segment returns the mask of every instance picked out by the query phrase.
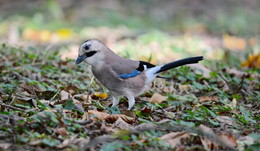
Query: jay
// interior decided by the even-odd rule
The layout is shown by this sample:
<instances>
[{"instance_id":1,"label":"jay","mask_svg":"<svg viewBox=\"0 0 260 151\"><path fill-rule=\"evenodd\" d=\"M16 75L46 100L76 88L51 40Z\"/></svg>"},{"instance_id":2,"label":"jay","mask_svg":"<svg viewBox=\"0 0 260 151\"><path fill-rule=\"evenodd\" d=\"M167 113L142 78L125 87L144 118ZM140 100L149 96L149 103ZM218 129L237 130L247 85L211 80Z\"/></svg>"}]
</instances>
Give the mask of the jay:
<instances>
[{"instance_id":1,"label":"jay","mask_svg":"<svg viewBox=\"0 0 260 151\"><path fill-rule=\"evenodd\" d=\"M184 65L189 64L197 63L202 60L203 60L203 56L193 57L183 59L172 62L162 65L158 65L158 66L142 61L131 60L120 56L115 53L111 50L104 44L100 41L95 39L89 39L82 44L79 49L78 53L78 57L76 60L76 65L84 61L91 66L91 70L98 81L108 89L112 97L112 105L113 107L118 105L120 97L125 96L128 100L128 111L134 106L135 102L135 97L143 93L150 85L154 78L160 73L164 71Z\"/></svg>"}]
</instances>

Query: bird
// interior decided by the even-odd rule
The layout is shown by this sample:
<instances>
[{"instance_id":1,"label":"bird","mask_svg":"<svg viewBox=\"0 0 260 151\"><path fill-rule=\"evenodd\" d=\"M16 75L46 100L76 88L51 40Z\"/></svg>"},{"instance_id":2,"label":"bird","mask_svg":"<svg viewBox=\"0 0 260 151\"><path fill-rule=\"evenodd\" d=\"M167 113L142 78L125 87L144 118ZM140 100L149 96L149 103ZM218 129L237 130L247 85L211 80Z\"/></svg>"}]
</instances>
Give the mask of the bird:
<instances>
[{"instance_id":1,"label":"bird","mask_svg":"<svg viewBox=\"0 0 260 151\"><path fill-rule=\"evenodd\" d=\"M91 69L94 76L100 83L108 89L110 94L112 98L112 107L118 106L120 97L126 97L128 101L128 106L127 110L131 110L135 103L135 97L140 95L149 88L152 82L161 72L175 68L183 65L190 64L198 63L199 61L203 60L203 56L191 57L175 61L162 65L155 65L148 62L143 61L133 60L119 56L109 48L102 42L97 39L89 39L84 42L80 45L78 52L78 56L75 62L77 65L84 61L91 66Z\"/></svg>"}]
</instances>

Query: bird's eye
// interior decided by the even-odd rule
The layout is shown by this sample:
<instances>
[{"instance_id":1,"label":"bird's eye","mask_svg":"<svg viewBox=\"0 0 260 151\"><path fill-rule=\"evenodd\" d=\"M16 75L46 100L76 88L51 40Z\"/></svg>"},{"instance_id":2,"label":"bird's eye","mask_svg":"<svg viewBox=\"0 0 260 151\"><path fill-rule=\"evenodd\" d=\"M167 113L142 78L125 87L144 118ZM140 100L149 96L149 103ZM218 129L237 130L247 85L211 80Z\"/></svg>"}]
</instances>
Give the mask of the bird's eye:
<instances>
[{"instance_id":1,"label":"bird's eye","mask_svg":"<svg viewBox=\"0 0 260 151\"><path fill-rule=\"evenodd\" d=\"M85 45L84 48L86 50L88 50L90 46L91 45Z\"/></svg>"}]
</instances>

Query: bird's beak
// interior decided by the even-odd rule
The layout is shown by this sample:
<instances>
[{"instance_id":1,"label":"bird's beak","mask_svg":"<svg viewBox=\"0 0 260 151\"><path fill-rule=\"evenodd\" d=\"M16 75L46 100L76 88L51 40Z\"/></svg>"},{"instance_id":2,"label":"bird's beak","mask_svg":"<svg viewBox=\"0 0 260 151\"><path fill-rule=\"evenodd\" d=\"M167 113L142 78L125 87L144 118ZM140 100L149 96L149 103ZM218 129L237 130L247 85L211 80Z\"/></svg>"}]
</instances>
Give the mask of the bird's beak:
<instances>
[{"instance_id":1,"label":"bird's beak","mask_svg":"<svg viewBox=\"0 0 260 151\"><path fill-rule=\"evenodd\" d=\"M75 63L78 64L82 62L83 60L87 58L87 55L84 54L80 56L79 55Z\"/></svg>"}]
</instances>

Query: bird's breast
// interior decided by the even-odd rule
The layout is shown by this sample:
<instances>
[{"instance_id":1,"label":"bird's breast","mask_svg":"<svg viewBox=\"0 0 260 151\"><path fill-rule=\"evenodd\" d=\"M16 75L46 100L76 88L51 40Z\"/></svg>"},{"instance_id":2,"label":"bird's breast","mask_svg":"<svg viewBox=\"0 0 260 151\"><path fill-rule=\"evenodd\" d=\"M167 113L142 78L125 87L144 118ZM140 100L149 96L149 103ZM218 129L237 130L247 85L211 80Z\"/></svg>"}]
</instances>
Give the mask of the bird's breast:
<instances>
[{"instance_id":1,"label":"bird's breast","mask_svg":"<svg viewBox=\"0 0 260 151\"><path fill-rule=\"evenodd\" d=\"M122 87L124 81L121 79L115 76L116 75L111 72L112 71L102 70L96 70L92 68L92 71L97 80L108 89L110 90L119 89Z\"/></svg>"}]
</instances>

